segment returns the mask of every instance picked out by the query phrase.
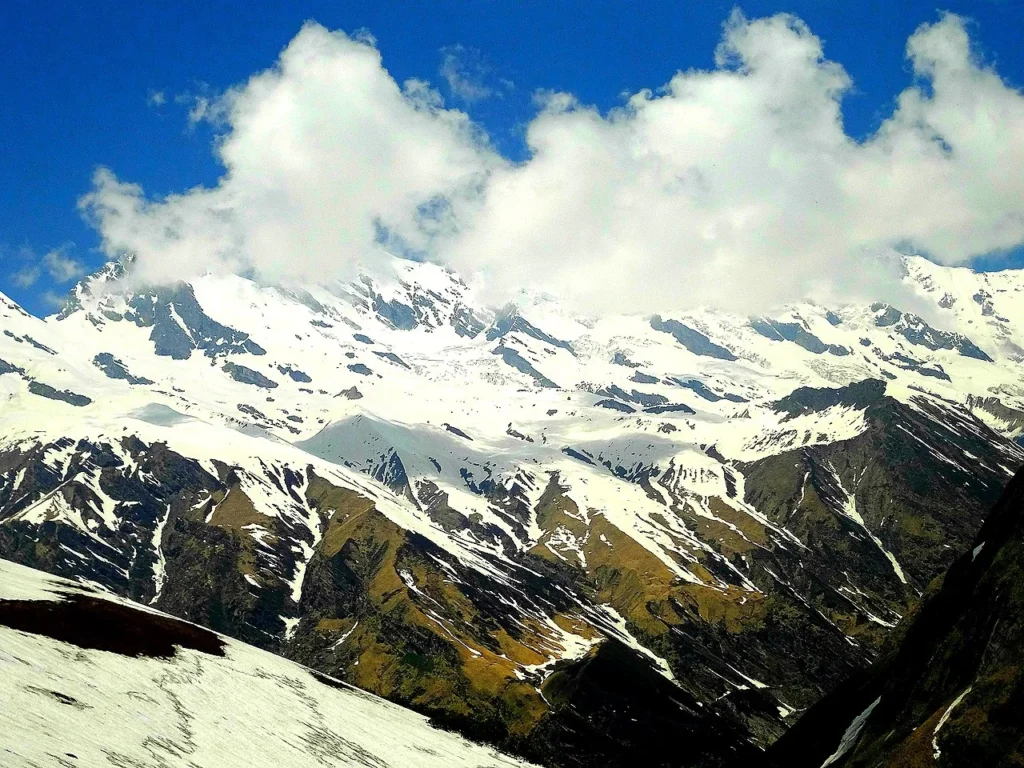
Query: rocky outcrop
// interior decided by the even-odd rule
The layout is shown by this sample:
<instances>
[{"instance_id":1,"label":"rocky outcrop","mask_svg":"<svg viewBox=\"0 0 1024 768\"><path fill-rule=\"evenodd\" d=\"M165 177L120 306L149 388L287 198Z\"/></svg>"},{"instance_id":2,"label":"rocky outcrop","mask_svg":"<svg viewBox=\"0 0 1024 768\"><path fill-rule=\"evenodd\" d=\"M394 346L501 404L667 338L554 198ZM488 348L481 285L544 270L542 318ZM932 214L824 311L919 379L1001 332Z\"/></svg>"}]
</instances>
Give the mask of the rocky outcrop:
<instances>
[{"instance_id":1,"label":"rocky outcrop","mask_svg":"<svg viewBox=\"0 0 1024 768\"><path fill-rule=\"evenodd\" d=\"M1024 761L1024 746L1020 726L1024 711L1024 675L1019 664L1024 652L1024 477L1021 473L1010 484L967 549L945 574L933 582L921 603L893 633L877 663L843 683L808 712L768 752L765 765L790 768L902 766L1015 766Z\"/></svg>"}]
</instances>

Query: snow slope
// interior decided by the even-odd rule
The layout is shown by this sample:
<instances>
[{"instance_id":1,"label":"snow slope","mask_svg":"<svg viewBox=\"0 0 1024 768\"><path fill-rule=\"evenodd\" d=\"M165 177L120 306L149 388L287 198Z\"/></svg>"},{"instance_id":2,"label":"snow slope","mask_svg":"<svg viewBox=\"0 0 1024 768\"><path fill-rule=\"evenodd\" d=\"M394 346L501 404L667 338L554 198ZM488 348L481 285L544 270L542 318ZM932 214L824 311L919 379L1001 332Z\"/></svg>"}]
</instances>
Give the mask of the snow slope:
<instances>
[{"instance_id":1,"label":"snow slope","mask_svg":"<svg viewBox=\"0 0 1024 768\"><path fill-rule=\"evenodd\" d=\"M339 682L318 676L300 665L223 637L223 656L178 646L170 658L126 655L7 627L9 601L40 601L57 605L77 595L125 605L144 626L152 614L142 607L80 588L72 583L0 559L0 762L11 768L45 765L106 766L118 765L211 768L312 765L392 768L493 768L528 765L427 725L426 718Z\"/></svg>"}]
</instances>

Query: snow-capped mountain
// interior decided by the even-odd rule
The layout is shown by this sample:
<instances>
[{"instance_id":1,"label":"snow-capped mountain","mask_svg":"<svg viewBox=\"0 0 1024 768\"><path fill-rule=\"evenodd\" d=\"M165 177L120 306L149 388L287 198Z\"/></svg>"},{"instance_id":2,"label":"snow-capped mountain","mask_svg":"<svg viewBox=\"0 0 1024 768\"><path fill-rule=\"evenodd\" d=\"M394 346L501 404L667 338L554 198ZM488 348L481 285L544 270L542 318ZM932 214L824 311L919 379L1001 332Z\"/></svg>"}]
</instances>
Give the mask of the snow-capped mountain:
<instances>
[{"instance_id":1,"label":"snow-capped mountain","mask_svg":"<svg viewBox=\"0 0 1024 768\"><path fill-rule=\"evenodd\" d=\"M3 765L12 768L46 765L79 766L116 765L221 768L261 765L397 768L529 768L527 763L504 756L429 725L423 717L309 669L167 615L13 563L0 560L0 680Z\"/></svg>"},{"instance_id":2,"label":"snow-capped mountain","mask_svg":"<svg viewBox=\"0 0 1024 768\"><path fill-rule=\"evenodd\" d=\"M770 317L743 317L703 310L648 316L582 317L548 296L527 296L516 306L489 309L458 276L435 265L394 260L392 272L334 286L267 287L237 276L210 276L171 286L138 288L129 262L114 264L78 285L61 314L41 320L2 300L0 346L0 555L102 587L294 659L430 715L452 727L549 765L627 765L641 747L654 764L716 765L758 752L837 681L872 660L889 630L977 533L986 510L1024 460L1024 272L976 273L908 258L904 270L933 321L889 305L825 307L802 303Z\"/></svg>"}]
</instances>

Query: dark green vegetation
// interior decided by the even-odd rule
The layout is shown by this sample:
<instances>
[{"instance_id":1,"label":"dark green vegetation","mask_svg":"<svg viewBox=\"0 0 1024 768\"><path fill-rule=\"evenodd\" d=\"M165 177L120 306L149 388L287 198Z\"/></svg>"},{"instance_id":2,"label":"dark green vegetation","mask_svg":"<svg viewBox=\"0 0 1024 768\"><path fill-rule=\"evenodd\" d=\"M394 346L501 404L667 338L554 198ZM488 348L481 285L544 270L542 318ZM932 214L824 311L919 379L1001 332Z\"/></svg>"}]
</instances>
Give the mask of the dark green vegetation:
<instances>
[{"instance_id":1,"label":"dark green vegetation","mask_svg":"<svg viewBox=\"0 0 1024 768\"><path fill-rule=\"evenodd\" d=\"M1012 481L965 553L951 567L945 575L933 581L919 606L889 638L879 659L869 668L853 676L815 706L769 750L766 763L774 768L818 768L827 760L842 768L952 766L1006 767L1024 765L1024 505L1024 476L1022 472ZM850 726L860 717L861 729Z\"/></svg>"}]
</instances>

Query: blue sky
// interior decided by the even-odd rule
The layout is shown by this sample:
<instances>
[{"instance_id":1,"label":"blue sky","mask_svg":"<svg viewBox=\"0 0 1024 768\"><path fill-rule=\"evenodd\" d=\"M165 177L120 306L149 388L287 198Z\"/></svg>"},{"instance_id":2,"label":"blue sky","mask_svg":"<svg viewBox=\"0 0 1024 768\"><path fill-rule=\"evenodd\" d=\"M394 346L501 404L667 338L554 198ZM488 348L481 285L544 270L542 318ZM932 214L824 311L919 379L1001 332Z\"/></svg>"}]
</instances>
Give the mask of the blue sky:
<instances>
[{"instance_id":1,"label":"blue sky","mask_svg":"<svg viewBox=\"0 0 1024 768\"><path fill-rule=\"evenodd\" d=\"M532 94L539 89L566 91L604 111L622 103L621 94L664 85L677 70L712 68L723 24L735 4L752 18L784 11L796 14L824 41L826 57L843 64L855 87L842 103L846 132L857 138L870 134L893 109L895 96L913 80L903 52L908 38L920 24L938 19L935 2L834 1L585 3L484 0L477 2L219 2L215 0L140 3L7 0L0 21L3 73L0 78L0 243L3 259L0 288L35 313L48 312L53 293L65 293L78 263L91 270L103 261L95 231L83 221L75 203L90 188L94 167L107 166L121 178L141 185L150 197L215 183L222 170L211 151L212 129L206 122L190 127L187 115L197 95L216 94L269 66L308 18L331 29L366 30L376 39L386 69L400 82L412 77L428 80L441 91L449 105L462 109L486 129L494 146L508 159L524 158L523 126L537 113ZM1024 85L1023 11L1019 2L944 2L941 7L968 16L977 53L1014 87ZM446 53L453 53L475 82L493 97L467 101L452 93L441 71ZM987 260L988 267L1024 263L1020 256Z\"/></svg>"}]
</instances>

